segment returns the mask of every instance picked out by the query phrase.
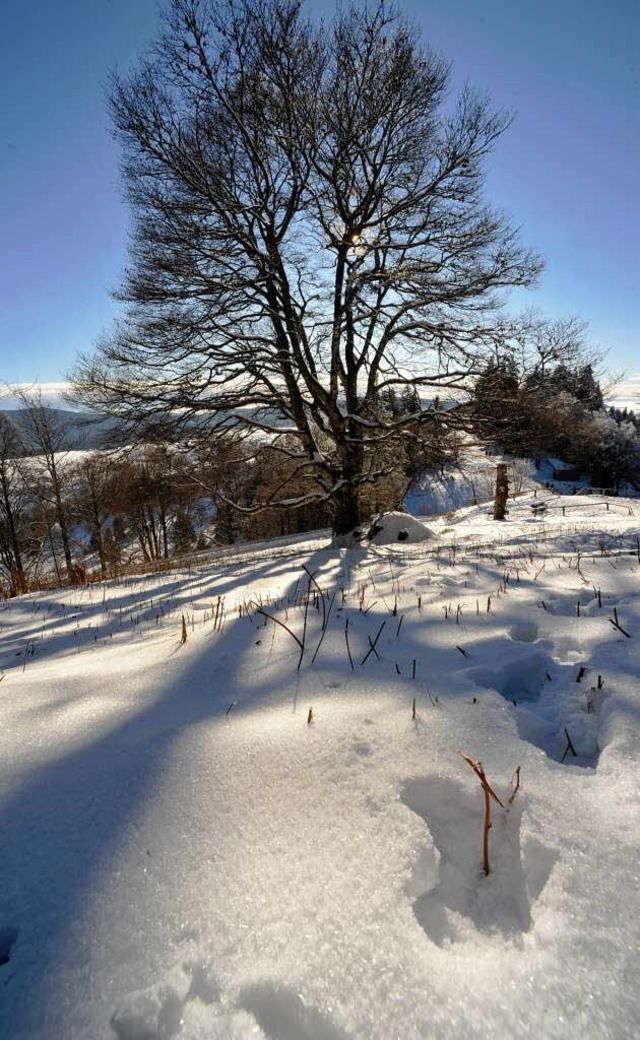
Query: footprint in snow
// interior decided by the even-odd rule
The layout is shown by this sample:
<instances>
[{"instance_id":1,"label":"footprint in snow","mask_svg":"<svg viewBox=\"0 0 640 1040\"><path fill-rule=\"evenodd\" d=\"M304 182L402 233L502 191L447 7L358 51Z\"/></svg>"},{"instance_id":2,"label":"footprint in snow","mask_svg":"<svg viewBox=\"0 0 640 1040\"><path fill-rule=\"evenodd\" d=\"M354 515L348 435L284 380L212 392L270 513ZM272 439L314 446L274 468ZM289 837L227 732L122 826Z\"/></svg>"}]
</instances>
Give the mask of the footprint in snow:
<instances>
[{"instance_id":1,"label":"footprint in snow","mask_svg":"<svg viewBox=\"0 0 640 1040\"><path fill-rule=\"evenodd\" d=\"M18 929L14 926L8 923L0 923L0 968L10 962L12 949L18 938Z\"/></svg>"},{"instance_id":2,"label":"footprint in snow","mask_svg":"<svg viewBox=\"0 0 640 1040\"><path fill-rule=\"evenodd\" d=\"M413 875L407 887L417 920L431 941L438 945L455 942L468 933L469 924L480 932L508 937L528 931L531 925L531 906L546 884L556 858L555 853L536 841L529 840L521 852L520 833L522 807L517 801L506 811L495 811L490 836L491 874L486 878L481 870L483 802L481 791L472 792L456 781L434 777L409 780L404 786L401 797L404 804L426 822L431 842L423 848L414 865Z\"/></svg>"},{"instance_id":3,"label":"footprint in snow","mask_svg":"<svg viewBox=\"0 0 640 1040\"><path fill-rule=\"evenodd\" d=\"M295 992L274 982L262 982L244 987L234 1005L223 997L217 984L202 965L190 964L176 968L164 981L128 996L111 1019L111 1026L119 1040L170 1040L178 1035L187 1023L194 1001L201 1001L201 1012L198 1016L198 1026L202 1024L202 1012L211 1017L211 1025L221 1029L230 1039L254 1035L256 1023L269 1040L349 1040L346 1034Z\"/></svg>"},{"instance_id":4,"label":"footprint in snow","mask_svg":"<svg viewBox=\"0 0 640 1040\"><path fill-rule=\"evenodd\" d=\"M263 982L243 988L239 996L238 1006L252 1014L269 1040L348 1040L347 1034L334 1025L315 1008L305 1002L300 995L285 987L269 982Z\"/></svg>"},{"instance_id":5,"label":"footprint in snow","mask_svg":"<svg viewBox=\"0 0 640 1040\"><path fill-rule=\"evenodd\" d=\"M509 632L509 636L514 642L531 643L535 642L538 637L538 626L533 622L524 621L512 626Z\"/></svg>"},{"instance_id":6,"label":"footprint in snow","mask_svg":"<svg viewBox=\"0 0 640 1040\"><path fill-rule=\"evenodd\" d=\"M198 1000L207 1005L213 1005L220 999L221 993L216 981L202 964L190 962L175 967L164 980L145 989L133 992L127 995L111 1018L111 1028L120 1040L170 1040L180 1032L185 1007L189 1001Z\"/></svg>"}]
</instances>

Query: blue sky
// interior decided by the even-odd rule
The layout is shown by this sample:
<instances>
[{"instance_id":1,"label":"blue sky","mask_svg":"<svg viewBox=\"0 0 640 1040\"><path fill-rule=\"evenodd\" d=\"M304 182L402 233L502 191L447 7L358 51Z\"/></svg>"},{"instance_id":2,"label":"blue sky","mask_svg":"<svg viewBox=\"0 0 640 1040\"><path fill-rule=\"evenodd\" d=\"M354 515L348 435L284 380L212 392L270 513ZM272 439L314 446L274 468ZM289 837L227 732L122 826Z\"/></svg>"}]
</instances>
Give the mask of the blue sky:
<instances>
[{"instance_id":1,"label":"blue sky","mask_svg":"<svg viewBox=\"0 0 640 1040\"><path fill-rule=\"evenodd\" d=\"M608 366L639 376L640 248L640 5L634 0L437 0L400 0L399 7L421 27L424 39L453 60L455 84L466 80L488 93L496 106L516 109L516 121L498 145L489 168L488 196L513 216L526 243L544 253L548 266L539 290L517 297L516 306L533 305L553 316L576 312L590 322L592 342L609 350ZM0 95L3 112L0 152L0 380L31 382L62 379L79 351L88 351L117 312L108 292L117 287L126 256L127 213L119 197L117 148L110 138L103 92L109 69L128 67L156 32L157 0L5 0L0 39ZM334 0L314 0L309 9L331 14Z\"/></svg>"}]
</instances>

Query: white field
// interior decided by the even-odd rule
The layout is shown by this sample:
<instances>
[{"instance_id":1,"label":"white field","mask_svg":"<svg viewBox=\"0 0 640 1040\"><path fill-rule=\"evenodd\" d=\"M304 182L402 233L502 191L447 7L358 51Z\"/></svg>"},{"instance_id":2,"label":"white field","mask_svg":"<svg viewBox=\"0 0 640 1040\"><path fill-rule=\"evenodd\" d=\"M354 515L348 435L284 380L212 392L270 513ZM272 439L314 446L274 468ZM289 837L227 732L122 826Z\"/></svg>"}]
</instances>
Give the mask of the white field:
<instances>
[{"instance_id":1,"label":"white field","mask_svg":"<svg viewBox=\"0 0 640 1040\"><path fill-rule=\"evenodd\" d=\"M552 497L546 519L532 517L530 495L512 502L508 522L494 523L481 506L427 524L432 540L348 551L328 549L326 536L243 549L199 570L17 598L0 608L0 756L2 780L0 814L0 1029L3 1037L36 1040L214 1040L412 1040L416 1038L631 1038L639 1035L640 887L640 578L638 501ZM495 809L489 838L491 874L482 873L483 791L459 750L479 760L506 806L514 769L521 767L522 786L510 807ZM304 657L292 634L255 610L258 603L302 640L308 581L303 565L316 574L309 601ZM180 645L182 612L187 620L187 642Z\"/></svg>"}]
</instances>

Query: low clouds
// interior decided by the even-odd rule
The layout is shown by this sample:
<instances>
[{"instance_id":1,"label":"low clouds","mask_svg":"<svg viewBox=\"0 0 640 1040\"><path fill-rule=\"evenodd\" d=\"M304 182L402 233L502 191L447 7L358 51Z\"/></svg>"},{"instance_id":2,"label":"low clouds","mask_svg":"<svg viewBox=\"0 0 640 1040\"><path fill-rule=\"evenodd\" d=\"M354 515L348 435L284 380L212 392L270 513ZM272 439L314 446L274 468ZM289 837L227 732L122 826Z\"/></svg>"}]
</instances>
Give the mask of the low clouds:
<instances>
[{"instance_id":1,"label":"low clouds","mask_svg":"<svg viewBox=\"0 0 640 1040\"><path fill-rule=\"evenodd\" d=\"M626 407L635 411L640 411L640 371L625 377L615 386L607 397L607 403L622 408Z\"/></svg>"}]
</instances>

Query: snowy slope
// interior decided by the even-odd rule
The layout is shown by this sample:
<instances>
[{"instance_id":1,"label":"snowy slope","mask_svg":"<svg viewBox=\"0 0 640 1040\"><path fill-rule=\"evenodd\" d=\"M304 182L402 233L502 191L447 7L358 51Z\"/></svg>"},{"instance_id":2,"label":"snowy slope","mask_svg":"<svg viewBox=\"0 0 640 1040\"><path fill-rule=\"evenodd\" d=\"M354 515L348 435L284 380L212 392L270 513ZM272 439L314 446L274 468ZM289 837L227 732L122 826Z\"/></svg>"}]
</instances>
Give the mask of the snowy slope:
<instances>
[{"instance_id":1,"label":"snowy slope","mask_svg":"<svg viewBox=\"0 0 640 1040\"><path fill-rule=\"evenodd\" d=\"M487 502L495 495L496 465L504 461L508 466L508 476L512 491L517 495L523 491L532 489L552 476L551 472L542 474L537 471L532 460L523 458L515 458L499 454L488 455L480 446L469 443L458 466L450 465L427 471L405 498L405 503L410 513L420 516L439 514L459 509L475 502ZM558 491L568 490L558 484Z\"/></svg>"},{"instance_id":2,"label":"snowy slope","mask_svg":"<svg viewBox=\"0 0 640 1040\"><path fill-rule=\"evenodd\" d=\"M639 885L640 616L637 501L551 497L545 518L533 516L530 495L512 502L508 523L491 522L486 506L463 509L450 520L429 520L430 540L414 544L331 551L325 537L248 550L199 570L11 600L0 609L0 760L2 764L0 895L0 989L2 1036L24 1040L137 1040L172 1037L289 1040L539 1037L629 1038L638 1035ZM495 809L490 838L491 874L482 873L482 791L459 749L479 760L506 807L517 765L523 782L510 807Z\"/></svg>"}]
</instances>

